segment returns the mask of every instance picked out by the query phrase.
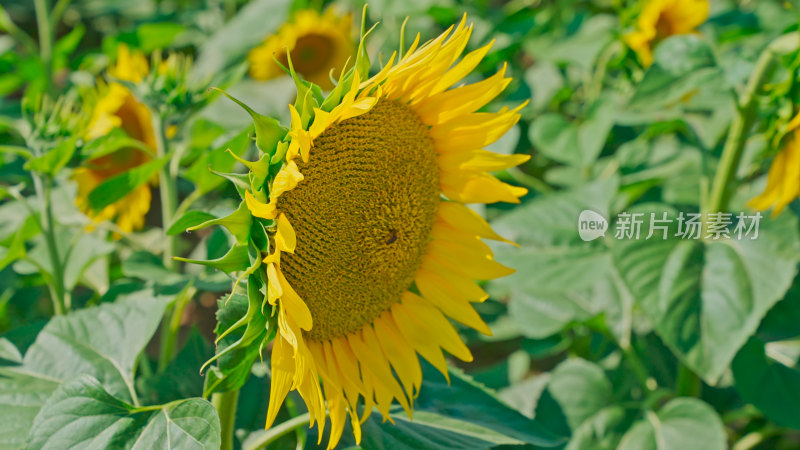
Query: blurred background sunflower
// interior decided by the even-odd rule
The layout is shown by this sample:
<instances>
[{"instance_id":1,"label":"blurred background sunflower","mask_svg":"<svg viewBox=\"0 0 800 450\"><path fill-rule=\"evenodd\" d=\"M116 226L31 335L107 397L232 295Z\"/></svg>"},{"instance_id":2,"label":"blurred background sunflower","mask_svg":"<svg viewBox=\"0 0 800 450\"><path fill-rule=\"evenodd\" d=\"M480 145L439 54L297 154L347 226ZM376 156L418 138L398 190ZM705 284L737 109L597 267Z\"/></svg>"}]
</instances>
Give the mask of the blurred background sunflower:
<instances>
[{"instance_id":1,"label":"blurred background sunflower","mask_svg":"<svg viewBox=\"0 0 800 450\"><path fill-rule=\"evenodd\" d=\"M266 80L288 75L283 71L288 65L288 59L291 58L293 68L305 79L327 90L333 87L332 76L343 69L346 62L354 56L355 47L352 37L353 33L352 14L338 14L333 7L322 13L313 9L303 9L295 12L276 32L265 39L263 43L249 52L248 57L250 76L258 80Z\"/></svg>"},{"instance_id":2,"label":"blurred background sunflower","mask_svg":"<svg viewBox=\"0 0 800 450\"><path fill-rule=\"evenodd\" d=\"M127 147L86 160L82 166L74 170L72 177L77 183L78 190L75 204L95 222L114 220L121 231L128 233L143 228L146 215L150 208L152 195L150 184L144 183L120 199L99 211L94 211L90 205L88 196L101 182L151 161L156 146L150 110L137 99L129 89L117 80L138 83L149 73L149 64L141 52L131 52L125 44L119 45L115 63L107 71L112 81L108 82L99 79L97 90L91 93L91 117L85 139L96 139L107 135L115 130L120 130L129 137L143 144L145 148Z\"/></svg>"}]
</instances>

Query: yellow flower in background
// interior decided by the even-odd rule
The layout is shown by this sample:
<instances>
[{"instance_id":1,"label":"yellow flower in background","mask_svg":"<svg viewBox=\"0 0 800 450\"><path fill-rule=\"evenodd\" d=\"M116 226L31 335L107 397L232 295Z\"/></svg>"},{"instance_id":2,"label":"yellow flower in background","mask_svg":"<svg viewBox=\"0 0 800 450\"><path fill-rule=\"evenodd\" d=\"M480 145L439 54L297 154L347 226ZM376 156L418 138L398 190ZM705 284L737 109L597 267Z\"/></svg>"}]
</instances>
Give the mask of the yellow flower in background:
<instances>
[{"instance_id":1,"label":"yellow flower in background","mask_svg":"<svg viewBox=\"0 0 800 450\"><path fill-rule=\"evenodd\" d=\"M637 30L627 35L624 40L637 54L641 63L646 67L650 66L653 61L653 49L658 42L672 35L688 34L693 32L708 19L710 5L708 0L647 0L638 18Z\"/></svg>"},{"instance_id":2,"label":"yellow flower in background","mask_svg":"<svg viewBox=\"0 0 800 450\"><path fill-rule=\"evenodd\" d=\"M250 67L249 73L256 80L266 80L286 75L281 67L275 62L274 57L285 67L289 67L285 51L289 50L294 69L306 79L326 89L333 88L329 73L337 73L343 68L347 60L354 55L355 45L352 37L352 18L350 14L339 16L332 9L328 9L325 13L321 14L315 10L303 10L296 12L290 22L285 23L275 34L270 36L259 46L251 50L248 56Z\"/></svg>"},{"instance_id":3,"label":"yellow flower in background","mask_svg":"<svg viewBox=\"0 0 800 450\"><path fill-rule=\"evenodd\" d=\"M773 207L773 215L779 215L787 205L800 195L800 129L800 114L788 124L789 133L785 139L785 143L783 147L773 160L767 176L767 185L763 193L748 202L748 206L760 211Z\"/></svg>"},{"instance_id":4,"label":"yellow flower in background","mask_svg":"<svg viewBox=\"0 0 800 450\"><path fill-rule=\"evenodd\" d=\"M150 185L142 184L121 199L99 211L92 211L88 199L89 193L103 181L149 161L151 156L140 150L133 148L124 148L113 153L89 160L74 171L73 178L78 184L77 206L95 222L114 220L122 231L129 232L142 228L146 214L149 210L151 201ZM135 98L128 88L119 83L99 84L97 99L93 106L86 139L94 139L106 135L116 128L122 129L131 137L154 149L156 145L149 109ZM136 52L132 53L125 44L119 44L116 64L108 69L109 74L118 79L133 82L140 82L149 71L147 60L141 53Z\"/></svg>"},{"instance_id":5,"label":"yellow flower in background","mask_svg":"<svg viewBox=\"0 0 800 450\"><path fill-rule=\"evenodd\" d=\"M410 414L423 377L417 353L448 377L443 350L466 362L473 358L448 318L486 334L492 333L471 304L489 297L474 280L494 279L514 272L493 260L492 251L481 239L505 240L464 203L518 202L527 189L507 185L488 173L520 165L529 155L500 155L482 149L509 131L519 119L519 108L477 113L510 84L504 69L482 82L450 88L474 70L490 49L492 43L461 57L473 30L465 19L456 27L418 48L419 36L404 57L395 63L395 54L376 76L362 83L357 71L338 105L328 112L315 108L313 120L306 127L293 105L289 144L282 169L272 183L269 195L247 192L245 200L253 216L276 220L273 250L266 258L269 303L278 306L278 330L271 356L272 377L267 422L271 426L289 390L298 390L312 417L324 428L327 413L331 417L330 449L338 443L349 415L357 442L361 433L357 404L364 401L364 419L375 405L386 419L395 400Z\"/></svg>"}]
</instances>

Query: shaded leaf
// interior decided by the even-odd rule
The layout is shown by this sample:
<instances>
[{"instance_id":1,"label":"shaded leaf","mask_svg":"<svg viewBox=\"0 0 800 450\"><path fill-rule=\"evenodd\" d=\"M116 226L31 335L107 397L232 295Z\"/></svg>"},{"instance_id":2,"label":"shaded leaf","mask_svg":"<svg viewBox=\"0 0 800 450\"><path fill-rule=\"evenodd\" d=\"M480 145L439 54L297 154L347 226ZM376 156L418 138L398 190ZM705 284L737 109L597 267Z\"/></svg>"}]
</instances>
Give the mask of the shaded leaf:
<instances>
[{"instance_id":1,"label":"shaded leaf","mask_svg":"<svg viewBox=\"0 0 800 450\"><path fill-rule=\"evenodd\" d=\"M784 214L777 219L762 222L758 238L712 240L705 243L696 240L660 239L618 240L613 248L614 260L623 278L645 313L653 323L657 333L677 356L710 384L714 384L726 369L739 349L754 332L765 313L784 295L796 273L797 255L791 246L798 241L796 219ZM673 226L669 235L676 234ZM669 208L654 209L667 212Z\"/></svg>"},{"instance_id":2,"label":"shaded leaf","mask_svg":"<svg viewBox=\"0 0 800 450\"><path fill-rule=\"evenodd\" d=\"M204 211L196 210L188 211L178 218L174 220L167 230L167 235L173 236L185 232L187 229L203 223L217 218L213 215Z\"/></svg>"},{"instance_id":3,"label":"shaded leaf","mask_svg":"<svg viewBox=\"0 0 800 450\"><path fill-rule=\"evenodd\" d=\"M216 411L208 401L197 398L182 400L158 407L138 408L116 398L107 392L101 383L90 377L81 377L59 387L37 416L31 429L28 448L33 449L78 447L96 449L113 448L136 449L217 449L220 445L220 424Z\"/></svg>"},{"instance_id":4,"label":"shaded leaf","mask_svg":"<svg viewBox=\"0 0 800 450\"><path fill-rule=\"evenodd\" d=\"M166 157L161 159L153 160L107 179L100 183L89 193L88 198L91 208L98 211L124 197L134 189L150 180L164 165L168 160Z\"/></svg>"},{"instance_id":5,"label":"shaded leaf","mask_svg":"<svg viewBox=\"0 0 800 450\"><path fill-rule=\"evenodd\" d=\"M713 408L699 399L691 398L677 398L668 403L656 413L648 412L645 419L636 423L625 435L620 443L619 450L721 450L727 448L727 442L724 428L721 420Z\"/></svg>"},{"instance_id":6,"label":"shaded leaf","mask_svg":"<svg viewBox=\"0 0 800 450\"><path fill-rule=\"evenodd\" d=\"M776 350L768 351L769 346L778 344L766 344L757 338L751 338L748 342L739 352L733 362L732 367L736 388L745 400L751 403L761 410L770 419L780 426L800 429L800 417L797 412L797 406L800 402L800 366L797 361L786 357Z\"/></svg>"}]
</instances>

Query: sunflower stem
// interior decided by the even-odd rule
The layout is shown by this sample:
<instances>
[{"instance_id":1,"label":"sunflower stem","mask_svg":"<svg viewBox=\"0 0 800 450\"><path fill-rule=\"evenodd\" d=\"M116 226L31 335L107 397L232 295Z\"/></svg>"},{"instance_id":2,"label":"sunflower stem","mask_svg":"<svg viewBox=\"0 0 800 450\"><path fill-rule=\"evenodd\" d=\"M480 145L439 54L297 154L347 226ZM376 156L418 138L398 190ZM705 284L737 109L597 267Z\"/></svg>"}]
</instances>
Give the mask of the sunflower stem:
<instances>
[{"instance_id":1,"label":"sunflower stem","mask_svg":"<svg viewBox=\"0 0 800 450\"><path fill-rule=\"evenodd\" d=\"M184 311L186 307L196 291L190 283L182 289L175 298L174 303L171 309L166 315L162 323L161 334L161 347L157 369L157 373L162 373L175 356L177 339Z\"/></svg>"},{"instance_id":2,"label":"sunflower stem","mask_svg":"<svg viewBox=\"0 0 800 450\"><path fill-rule=\"evenodd\" d=\"M50 285L51 297L55 315L63 315L69 310L71 301L68 292L66 292L64 280L64 266L59 253L56 237L50 195L50 179L34 173L33 177L34 185L41 209L40 213L41 217L40 223L45 239L48 254L52 267L52 282Z\"/></svg>"},{"instance_id":3,"label":"sunflower stem","mask_svg":"<svg viewBox=\"0 0 800 450\"><path fill-rule=\"evenodd\" d=\"M170 171L170 164L166 163L159 172L159 187L161 204L162 220L162 225L164 236L163 262L165 267L174 271L177 267L177 262L173 258L177 253L177 237L167 235L166 232L173 219L177 206L177 192L175 178ZM167 140L165 132L164 117L156 111L151 111L152 125L156 143L157 158L163 158L167 153Z\"/></svg>"},{"instance_id":4,"label":"sunflower stem","mask_svg":"<svg viewBox=\"0 0 800 450\"><path fill-rule=\"evenodd\" d=\"M252 439L248 439L242 446L243 450L256 450L263 449L276 441L280 438L292 432L301 426L308 425L310 421L310 417L309 413L305 413L297 416L260 433Z\"/></svg>"},{"instance_id":5,"label":"sunflower stem","mask_svg":"<svg viewBox=\"0 0 800 450\"><path fill-rule=\"evenodd\" d=\"M172 259L177 253L177 236L171 236L166 233L169 226L172 222L177 206L177 193L175 179L170 168L171 164L167 161L159 172L159 187L162 217L162 228L164 235L163 262L165 268L175 272L178 268L177 260ZM191 288L190 284L176 296L172 306L165 315L161 330L161 348L157 372L162 373L173 358L175 351L175 345L183 311L191 295L187 295ZM151 121L156 144L156 153L158 158L164 158L168 153L165 120L165 116L153 108L151 112Z\"/></svg>"},{"instance_id":6,"label":"sunflower stem","mask_svg":"<svg viewBox=\"0 0 800 450\"><path fill-rule=\"evenodd\" d=\"M55 29L58 25L64 12L71 2L71 0L57 0L56 4L53 7L50 16L49 20L50 20L51 29Z\"/></svg>"},{"instance_id":7,"label":"sunflower stem","mask_svg":"<svg viewBox=\"0 0 800 450\"><path fill-rule=\"evenodd\" d=\"M756 114L756 98L762 87L776 66L776 53L771 44L764 51L758 59L746 86L739 99L737 113L732 122L723 150L722 156L714 178L705 208L701 217L706 218L709 213L714 213L726 210L731 192L731 185L735 178L749 130L754 122Z\"/></svg>"},{"instance_id":8,"label":"sunflower stem","mask_svg":"<svg viewBox=\"0 0 800 450\"><path fill-rule=\"evenodd\" d=\"M233 450L235 423L235 416L239 394L239 389L218 393L212 394L211 403L216 409L220 418L221 432L221 450Z\"/></svg>"},{"instance_id":9,"label":"sunflower stem","mask_svg":"<svg viewBox=\"0 0 800 450\"><path fill-rule=\"evenodd\" d=\"M52 76L52 52L53 42L52 31L48 9L47 0L34 0L34 4L38 33L40 57L45 70L47 90L50 91L53 83Z\"/></svg>"}]
</instances>

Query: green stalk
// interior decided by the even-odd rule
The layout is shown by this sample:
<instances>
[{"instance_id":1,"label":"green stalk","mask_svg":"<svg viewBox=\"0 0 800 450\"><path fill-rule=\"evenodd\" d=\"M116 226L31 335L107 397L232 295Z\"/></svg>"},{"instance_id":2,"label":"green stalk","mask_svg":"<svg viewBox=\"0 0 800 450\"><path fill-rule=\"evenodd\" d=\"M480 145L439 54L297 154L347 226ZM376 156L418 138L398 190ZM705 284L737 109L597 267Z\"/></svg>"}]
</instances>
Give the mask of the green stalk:
<instances>
[{"instance_id":1,"label":"green stalk","mask_svg":"<svg viewBox=\"0 0 800 450\"><path fill-rule=\"evenodd\" d=\"M701 385L699 377L690 369L684 364L679 362L678 373L676 383L676 392L678 396L697 397L700 393Z\"/></svg>"},{"instance_id":2,"label":"green stalk","mask_svg":"<svg viewBox=\"0 0 800 450\"><path fill-rule=\"evenodd\" d=\"M195 293L195 290L190 283L177 294L173 306L164 319L162 323L161 336L161 347L157 369L157 373L162 373L175 356L177 339L184 310Z\"/></svg>"},{"instance_id":3,"label":"green stalk","mask_svg":"<svg viewBox=\"0 0 800 450\"><path fill-rule=\"evenodd\" d=\"M53 41L52 32L48 10L47 0L34 0L34 6L36 14L37 27L39 35L39 43L40 57L44 66L48 88L52 87L52 51Z\"/></svg>"},{"instance_id":4,"label":"green stalk","mask_svg":"<svg viewBox=\"0 0 800 450\"><path fill-rule=\"evenodd\" d=\"M166 231L173 220L174 214L176 210L178 201L175 178L170 171L170 164L164 164L159 173L159 189L161 202L162 220L162 226L164 234L164 239L163 262L165 267L173 271L177 269L177 262L173 258L177 253L177 237L167 235ZM156 111L151 111L153 132L154 132L156 142L157 158L163 158L167 153L167 141L165 133L164 118Z\"/></svg>"},{"instance_id":5,"label":"green stalk","mask_svg":"<svg viewBox=\"0 0 800 450\"><path fill-rule=\"evenodd\" d=\"M38 51L37 43L24 31L17 26L6 11L0 8L0 31L4 31L20 43L25 46L28 51L32 53Z\"/></svg>"},{"instance_id":6,"label":"green stalk","mask_svg":"<svg viewBox=\"0 0 800 450\"><path fill-rule=\"evenodd\" d=\"M310 422L310 415L307 413L297 416L260 433L257 437L244 443L243 450L256 450L265 448L287 434L291 433L299 427L306 425Z\"/></svg>"},{"instance_id":7,"label":"green stalk","mask_svg":"<svg viewBox=\"0 0 800 450\"><path fill-rule=\"evenodd\" d=\"M55 29L60 21L62 16L64 12L71 2L71 0L57 0L57 1L53 8L50 16L50 20L51 28Z\"/></svg>"},{"instance_id":8,"label":"green stalk","mask_svg":"<svg viewBox=\"0 0 800 450\"><path fill-rule=\"evenodd\" d=\"M767 440L772 437L780 435L785 430L770 424L768 424L760 430L750 432L734 443L731 450L749 450L757 447L762 444Z\"/></svg>"},{"instance_id":9,"label":"green stalk","mask_svg":"<svg viewBox=\"0 0 800 450\"><path fill-rule=\"evenodd\" d=\"M44 235L48 253L52 268L53 283L50 285L51 295L55 315L63 315L69 310L71 301L68 292L66 292L64 280L64 267L58 249L56 240L54 223L50 198L50 186L49 179L45 178L35 173L33 176L34 185L41 209L40 213L41 217L40 224Z\"/></svg>"},{"instance_id":10,"label":"green stalk","mask_svg":"<svg viewBox=\"0 0 800 450\"><path fill-rule=\"evenodd\" d=\"M706 207L703 211L703 217L710 213L720 212L726 210L732 189L732 185L740 162L747 135L756 117L756 97L775 67L776 57L772 44L765 49L759 58L738 103L737 113L732 122L723 150L722 156L712 184Z\"/></svg>"},{"instance_id":11,"label":"green stalk","mask_svg":"<svg viewBox=\"0 0 800 450\"><path fill-rule=\"evenodd\" d=\"M172 257L177 256L177 236L169 236L166 232L173 219L178 203L176 184L176 178L171 171L171 164L165 163L159 172L159 190L161 203L162 221L162 230L164 234L163 263L166 269L177 272L178 264ZM163 372L174 356L176 343L183 311L191 296L192 287L188 284L176 297L172 307L165 315L161 330L161 348L157 370L158 374ZM156 144L156 153L158 158L164 158L168 153L164 116L157 110L151 107L151 121Z\"/></svg>"},{"instance_id":12,"label":"green stalk","mask_svg":"<svg viewBox=\"0 0 800 450\"><path fill-rule=\"evenodd\" d=\"M211 400L212 404L217 410L220 419L221 429L221 450L233 450L234 435L235 427L235 416L239 394L239 389L220 393L213 394Z\"/></svg>"},{"instance_id":13,"label":"green stalk","mask_svg":"<svg viewBox=\"0 0 800 450\"><path fill-rule=\"evenodd\" d=\"M649 394L652 390L650 384L652 384L652 380L644 364L631 343L626 346L619 345L622 350L626 360L632 369L644 392Z\"/></svg>"}]
</instances>

